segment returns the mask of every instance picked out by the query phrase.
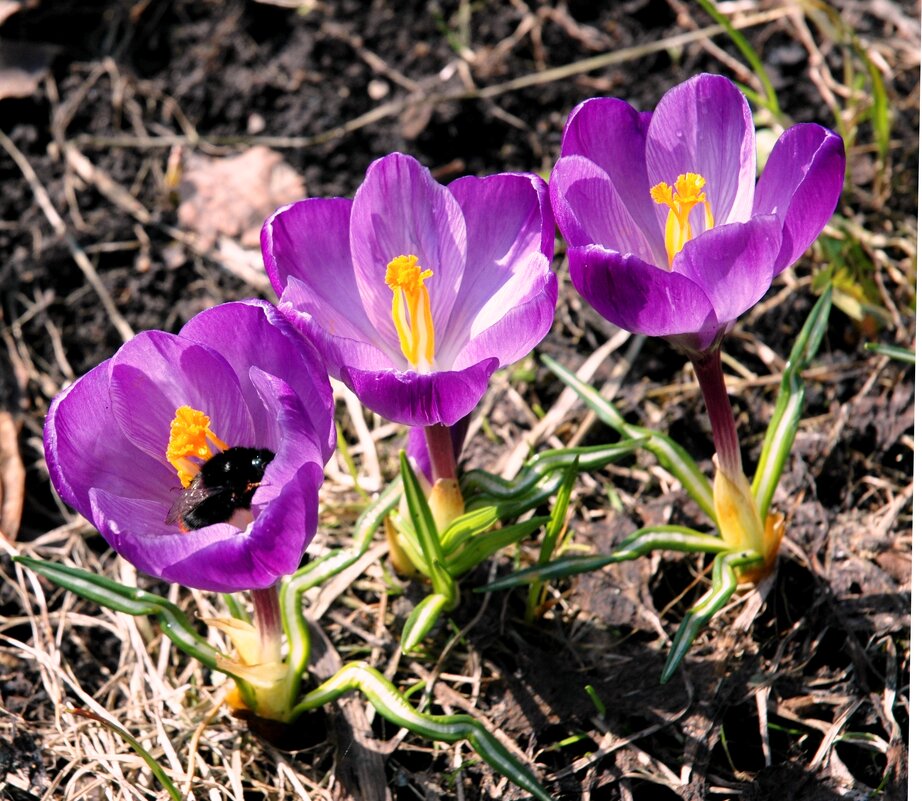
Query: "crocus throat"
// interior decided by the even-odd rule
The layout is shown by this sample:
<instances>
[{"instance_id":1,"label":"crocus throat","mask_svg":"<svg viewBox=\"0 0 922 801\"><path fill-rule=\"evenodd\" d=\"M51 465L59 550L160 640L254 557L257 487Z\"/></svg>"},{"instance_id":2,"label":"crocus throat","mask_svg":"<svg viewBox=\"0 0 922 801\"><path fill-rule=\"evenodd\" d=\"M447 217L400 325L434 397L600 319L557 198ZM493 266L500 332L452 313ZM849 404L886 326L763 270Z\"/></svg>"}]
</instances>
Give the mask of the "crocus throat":
<instances>
[{"instance_id":1,"label":"crocus throat","mask_svg":"<svg viewBox=\"0 0 922 801\"><path fill-rule=\"evenodd\" d=\"M188 487L194 477L200 470L202 464L218 452L227 450L229 446L215 435L210 428L210 418L203 412L188 406L182 406L177 409L170 427L170 433L165 457L176 470L183 487Z\"/></svg>"},{"instance_id":2,"label":"crocus throat","mask_svg":"<svg viewBox=\"0 0 922 801\"><path fill-rule=\"evenodd\" d=\"M429 372L434 362L435 337L428 290L423 282L434 275L431 269L421 270L416 255L400 255L387 265L385 281L393 291L392 317L399 338L401 349L410 366L418 372Z\"/></svg>"},{"instance_id":3,"label":"crocus throat","mask_svg":"<svg viewBox=\"0 0 922 801\"><path fill-rule=\"evenodd\" d=\"M703 204L705 216L704 230L709 230L715 226L711 207L703 190L706 181L700 174L688 172L678 176L674 184L670 186L663 182L651 187L650 192L652 199L658 204L666 205L670 209L665 226L665 243L670 270L676 256L694 235L690 218L692 210L699 204Z\"/></svg>"}]
</instances>

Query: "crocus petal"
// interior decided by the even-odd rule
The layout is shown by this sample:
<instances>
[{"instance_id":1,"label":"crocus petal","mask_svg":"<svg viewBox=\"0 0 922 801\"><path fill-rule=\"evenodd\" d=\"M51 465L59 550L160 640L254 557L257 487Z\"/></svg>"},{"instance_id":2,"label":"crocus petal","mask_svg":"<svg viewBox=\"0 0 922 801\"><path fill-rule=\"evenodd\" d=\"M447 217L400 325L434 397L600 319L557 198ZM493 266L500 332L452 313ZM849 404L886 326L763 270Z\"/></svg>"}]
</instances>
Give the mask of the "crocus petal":
<instances>
[{"instance_id":1,"label":"crocus petal","mask_svg":"<svg viewBox=\"0 0 922 801\"><path fill-rule=\"evenodd\" d=\"M625 255L595 245L569 249L568 255L572 280L577 291L605 318L628 331L653 336L667 336L699 331L714 335L721 328L707 293L691 279L677 272L668 272L630 255Z\"/></svg>"},{"instance_id":2,"label":"crocus petal","mask_svg":"<svg viewBox=\"0 0 922 801\"><path fill-rule=\"evenodd\" d=\"M408 459L416 472L424 477L431 484L433 479L432 475L431 462L424 428L412 427L407 431L407 441L405 449Z\"/></svg>"},{"instance_id":3,"label":"crocus petal","mask_svg":"<svg viewBox=\"0 0 922 801\"><path fill-rule=\"evenodd\" d=\"M552 327L557 297L557 282L543 254L537 253L523 263L524 275L531 275L531 280L525 285L527 299L512 308L506 307L501 316L497 313L483 315L474 320L468 340L454 361L454 369L463 369L491 357L497 357L501 366L509 365L527 355ZM480 330L482 322L500 317L487 328ZM492 298L486 307L488 313L495 306Z\"/></svg>"},{"instance_id":4,"label":"crocus petal","mask_svg":"<svg viewBox=\"0 0 922 801\"><path fill-rule=\"evenodd\" d=\"M775 275L794 263L817 237L835 210L843 185L845 169L844 144L838 135L816 124L799 124L785 131L773 148L756 188L754 210L755 214L777 214L784 222L784 237L773 268Z\"/></svg>"},{"instance_id":5,"label":"crocus petal","mask_svg":"<svg viewBox=\"0 0 922 801\"><path fill-rule=\"evenodd\" d=\"M367 316L380 334L393 332L394 326L391 310L393 293L384 281L388 262L401 255L416 255L422 269L431 269L434 274L426 283L429 293L437 343L443 335L461 282L466 248L464 219L460 207L446 187L439 185L419 162L406 155L395 153L373 162L356 194L352 209L349 231L352 257L358 287Z\"/></svg>"},{"instance_id":6,"label":"crocus petal","mask_svg":"<svg viewBox=\"0 0 922 801\"><path fill-rule=\"evenodd\" d=\"M315 345L330 375L340 380L343 366L348 365L367 370L383 370L405 365L407 359L398 351L382 350L364 338L360 332L350 331L346 326L336 326L331 330L315 320L311 312L316 300L309 286L299 279L291 277L277 307L300 333ZM365 315L362 307L354 311L360 315ZM371 341L381 341L376 335Z\"/></svg>"},{"instance_id":7,"label":"crocus petal","mask_svg":"<svg viewBox=\"0 0 922 801\"><path fill-rule=\"evenodd\" d=\"M319 459L324 462L332 455L336 438L333 416L333 398L325 368L315 348L292 328L285 317L270 304L259 300L248 300L214 307L199 314L183 327L179 335L183 338L208 344L220 353L238 377L245 377L255 368L269 375L283 378L286 386L290 386L294 395L312 400L304 411L322 449ZM248 409L252 410L255 442L266 443L270 442L268 427L275 429L275 421L266 421L265 398L260 397L256 387L249 381L241 380L240 385Z\"/></svg>"},{"instance_id":8,"label":"crocus petal","mask_svg":"<svg viewBox=\"0 0 922 801\"><path fill-rule=\"evenodd\" d=\"M240 535L239 530L227 523L182 533L176 526L165 523L167 507L155 500L122 496L101 487L95 487L90 490L91 509L90 518L113 549L141 570L152 575L161 576L163 567L176 559L196 552L215 539Z\"/></svg>"},{"instance_id":9,"label":"crocus petal","mask_svg":"<svg viewBox=\"0 0 922 801\"><path fill-rule=\"evenodd\" d=\"M261 235L263 257L267 272L278 295L282 297L294 278L310 289L300 298L301 304L295 309L310 315L322 329L340 336L368 342L402 360L397 336L392 324L376 328L366 313L352 264L349 235L352 200L340 198L311 198L279 209L264 224ZM377 278L383 283L383 268Z\"/></svg>"},{"instance_id":10,"label":"crocus petal","mask_svg":"<svg viewBox=\"0 0 922 801\"><path fill-rule=\"evenodd\" d=\"M164 332L152 331L141 333L124 345L112 359L109 388L113 415L127 438L139 449L151 456L164 458L169 439L171 423L178 408L187 405L208 415L211 420L211 430L222 440L245 446L253 446L256 442L254 428L240 388L239 380L225 360L212 349Z\"/></svg>"},{"instance_id":11,"label":"crocus petal","mask_svg":"<svg viewBox=\"0 0 922 801\"><path fill-rule=\"evenodd\" d=\"M677 256L674 265L675 273L683 275L695 282L707 295L719 322L731 322L758 302L766 293L773 277L772 265L781 243L781 221L773 215L763 215L745 222L720 226L704 233L690 241Z\"/></svg>"},{"instance_id":12,"label":"crocus petal","mask_svg":"<svg viewBox=\"0 0 922 801\"><path fill-rule=\"evenodd\" d=\"M282 489L306 461L322 464L330 457L322 451L324 443L319 442L301 398L287 382L253 366L249 372L251 382L257 390L267 415L271 415L272 438L265 444L276 454L267 467L261 484L253 498L252 507L258 525L261 519L260 514L265 505L276 498Z\"/></svg>"},{"instance_id":13,"label":"crocus petal","mask_svg":"<svg viewBox=\"0 0 922 801\"><path fill-rule=\"evenodd\" d=\"M637 224L632 213L621 200L609 175L594 162L583 156L567 156L558 161L551 175L552 201L557 222L569 246L574 247L596 244L621 252L630 253L648 262L667 264L663 234L647 236L644 229ZM648 198L643 202L652 221L656 223L648 190Z\"/></svg>"},{"instance_id":14,"label":"crocus petal","mask_svg":"<svg viewBox=\"0 0 922 801\"><path fill-rule=\"evenodd\" d=\"M272 586L280 577L296 570L312 534L316 530L317 492L323 473L317 464L307 463L283 488L276 503L271 504L261 516L261 525L252 524L245 533L230 524L219 524L181 534L172 526L172 533L163 531L165 524L156 522L156 504L135 499L120 498L102 490L93 490L95 517L103 522L102 532L115 550L142 571L169 581L208 591L229 592Z\"/></svg>"},{"instance_id":15,"label":"crocus petal","mask_svg":"<svg viewBox=\"0 0 922 801\"><path fill-rule=\"evenodd\" d=\"M137 450L124 435L112 416L108 392L109 360L92 370L57 396L52 402L45 423L45 454L51 480L62 499L86 517L91 519L91 504L89 494L92 487L102 484L110 486L121 495L159 501L161 508L169 505L168 487L176 483L176 472L166 464L162 453L155 459ZM86 421L96 421L98 425L88 425ZM125 469L126 462L131 464L131 469Z\"/></svg>"},{"instance_id":16,"label":"crocus petal","mask_svg":"<svg viewBox=\"0 0 922 801\"><path fill-rule=\"evenodd\" d=\"M553 256L553 219L544 182L538 176L503 174L484 178L466 177L452 183L448 188L458 201L464 214L468 237L467 261L458 297L452 312L445 339L438 343L438 359L441 365L455 369L467 366L490 355L496 355L504 366L515 360L521 349L520 341L529 342L526 352L548 333L540 314L535 320L536 326L518 330L514 338L507 341L497 340L499 348L476 359L458 363L455 357L475 336L500 323L510 310L542 296L552 316L556 292L556 279L550 269L550 260ZM553 294L547 294L546 285L553 283Z\"/></svg>"},{"instance_id":17,"label":"crocus petal","mask_svg":"<svg viewBox=\"0 0 922 801\"><path fill-rule=\"evenodd\" d=\"M53 400L46 423L45 446L51 481L64 499L91 520L112 547L145 573L202 589L230 592L269 586L296 568L316 528L317 488L322 478L322 464L332 448L332 407L330 386L314 352L267 303L256 300L213 308L188 324L182 336L146 331L125 344L111 360L99 366ZM245 530L228 521L186 531L169 519L177 501L198 502L181 488L175 470L166 463L165 454L175 408L187 404L211 416L211 430L230 447L270 448L275 455L262 476L249 509L241 509L230 520L252 518ZM226 490L201 482L201 489Z\"/></svg>"},{"instance_id":18,"label":"crocus petal","mask_svg":"<svg viewBox=\"0 0 922 801\"><path fill-rule=\"evenodd\" d=\"M412 426L451 425L470 413L485 393L490 376L498 368L499 360L493 357L459 371L445 371L428 374L391 371L370 372L347 367L342 370L343 381L369 409L390 420Z\"/></svg>"},{"instance_id":19,"label":"crocus petal","mask_svg":"<svg viewBox=\"0 0 922 801\"><path fill-rule=\"evenodd\" d=\"M565 230L561 228L570 245L603 244L623 252L631 252L639 257L656 263L665 257L662 227L650 199L650 185L646 165L646 139L652 113L638 111L622 100L614 98L592 98L581 103L571 112L564 129L561 146L561 158L551 175L552 192L554 182L564 180L568 186L590 177L578 162L569 162L567 157L582 156L596 164L611 181L611 189L617 197L615 217L618 222L618 232L632 237L608 243L596 238L582 243L571 239ZM587 202L574 205L578 220L597 213ZM577 170L577 177L565 176L572 169Z\"/></svg>"},{"instance_id":20,"label":"crocus petal","mask_svg":"<svg viewBox=\"0 0 922 801\"><path fill-rule=\"evenodd\" d=\"M755 182L755 138L750 109L744 97L729 79L715 75L699 75L668 91L656 107L649 127L646 144L646 160L650 187L662 182L671 186L679 175L689 172L700 174L706 179L705 191L711 206L716 224L743 221L751 215ZM656 206L662 229L667 213L665 206Z\"/></svg>"},{"instance_id":21,"label":"crocus petal","mask_svg":"<svg viewBox=\"0 0 922 801\"><path fill-rule=\"evenodd\" d=\"M328 372L351 387L368 407L393 420L413 425L450 424L471 411L485 390L491 372L530 350L546 333L556 296L556 279L550 267L554 241L553 219L544 182L534 175L503 174L486 178L462 178L447 187L440 186L416 160L396 152L372 164L353 202L348 223L351 260L358 297L319 299L308 277L290 273L278 306L300 333L315 343ZM404 335L427 349L427 358L414 361L412 368L397 341L393 314L394 292L385 281L388 263L401 256L415 256L419 269L433 271L425 280L434 335L428 337L429 315L423 311ZM263 239L269 251L282 247L282 240L273 233L285 216L281 211ZM364 315L376 331L373 335L351 322ZM276 253L273 257L278 265L284 260Z\"/></svg>"},{"instance_id":22,"label":"crocus petal","mask_svg":"<svg viewBox=\"0 0 922 801\"><path fill-rule=\"evenodd\" d=\"M166 580L219 592L232 592L240 589L241 583L250 588L265 588L275 583L280 576L291 574L298 568L311 537L317 526L318 490L323 478L321 467L307 462L292 480L285 484L275 503L268 506L261 516L259 525L254 525L244 534L221 540L181 560L177 560L161 572ZM230 583L227 576L233 576L235 581Z\"/></svg>"}]
</instances>

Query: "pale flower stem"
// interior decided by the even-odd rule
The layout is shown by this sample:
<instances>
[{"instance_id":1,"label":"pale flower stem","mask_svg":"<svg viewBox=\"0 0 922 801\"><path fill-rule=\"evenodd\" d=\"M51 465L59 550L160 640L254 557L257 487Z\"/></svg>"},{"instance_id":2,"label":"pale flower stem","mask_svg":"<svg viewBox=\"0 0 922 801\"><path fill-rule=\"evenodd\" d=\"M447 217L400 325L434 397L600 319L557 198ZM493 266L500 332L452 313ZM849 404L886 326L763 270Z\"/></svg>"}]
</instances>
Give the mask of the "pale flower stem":
<instances>
[{"instance_id":1,"label":"pale flower stem","mask_svg":"<svg viewBox=\"0 0 922 801\"><path fill-rule=\"evenodd\" d=\"M262 662L266 663L280 660L283 630L282 626L278 587L274 585L264 589L255 589L251 591L254 608L254 620L260 639Z\"/></svg>"},{"instance_id":2,"label":"pale flower stem","mask_svg":"<svg viewBox=\"0 0 922 801\"><path fill-rule=\"evenodd\" d=\"M715 349L691 360L703 395L713 434L718 466L728 476L742 476L741 454L735 420L726 387L720 359L720 348Z\"/></svg>"},{"instance_id":3,"label":"pale flower stem","mask_svg":"<svg viewBox=\"0 0 922 801\"><path fill-rule=\"evenodd\" d=\"M436 424L424 428L433 476L433 483L439 479L456 479L457 467L451 433L451 428L440 424Z\"/></svg>"}]
</instances>

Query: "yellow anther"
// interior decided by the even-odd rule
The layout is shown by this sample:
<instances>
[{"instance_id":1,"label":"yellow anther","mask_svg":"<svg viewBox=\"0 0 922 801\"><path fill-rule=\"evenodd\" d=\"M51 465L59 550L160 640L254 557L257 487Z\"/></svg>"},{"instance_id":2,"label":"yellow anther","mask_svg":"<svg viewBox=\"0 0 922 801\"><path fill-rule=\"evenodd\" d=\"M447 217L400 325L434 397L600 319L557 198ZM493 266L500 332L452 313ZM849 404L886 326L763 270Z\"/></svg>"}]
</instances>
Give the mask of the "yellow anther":
<instances>
[{"instance_id":1,"label":"yellow anther","mask_svg":"<svg viewBox=\"0 0 922 801\"><path fill-rule=\"evenodd\" d=\"M403 354L414 369L421 372L428 372L434 361L435 340L429 293L423 281L433 276L432 269L421 270L416 255L400 255L387 265L385 281L393 291L392 316Z\"/></svg>"},{"instance_id":2,"label":"yellow anther","mask_svg":"<svg viewBox=\"0 0 922 801\"><path fill-rule=\"evenodd\" d=\"M699 174L688 172L678 176L672 187L662 182L650 188L651 198L658 204L665 205L670 209L665 226L665 243L670 269L676 256L694 235L690 218L692 210L701 203L704 207L705 217L704 230L710 230L715 225L711 208L703 189L707 181Z\"/></svg>"},{"instance_id":3,"label":"yellow anther","mask_svg":"<svg viewBox=\"0 0 922 801\"><path fill-rule=\"evenodd\" d=\"M210 418L203 412L188 406L182 406L177 409L170 427L169 439L166 451L166 458L176 470L183 487L188 487L194 477L199 471L202 463L208 460L215 452L227 450L229 446L217 437L210 429Z\"/></svg>"}]
</instances>

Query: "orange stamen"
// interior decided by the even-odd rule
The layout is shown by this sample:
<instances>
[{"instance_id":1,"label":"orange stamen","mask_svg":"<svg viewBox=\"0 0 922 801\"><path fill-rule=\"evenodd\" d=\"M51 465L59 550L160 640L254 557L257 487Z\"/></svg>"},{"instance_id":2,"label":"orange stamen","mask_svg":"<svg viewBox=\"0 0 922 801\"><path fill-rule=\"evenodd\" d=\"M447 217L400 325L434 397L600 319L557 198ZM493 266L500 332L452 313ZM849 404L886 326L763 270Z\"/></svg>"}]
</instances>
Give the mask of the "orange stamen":
<instances>
[{"instance_id":1,"label":"orange stamen","mask_svg":"<svg viewBox=\"0 0 922 801\"><path fill-rule=\"evenodd\" d=\"M230 447L217 437L210 428L210 418L203 412L184 405L178 408L171 423L169 439L166 451L166 458L176 470L183 487L188 487L195 475L199 472L201 465L217 452L226 450Z\"/></svg>"},{"instance_id":2,"label":"orange stamen","mask_svg":"<svg viewBox=\"0 0 922 801\"><path fill-rule=\"evenodd\" d=\"M432 269L422 270L418 264L418 257L411 255L401 255L391 261L387 266L385 281L393 291L392 316L403 353L412 367L421 372L428 372L434 361L435 336L429 294L424 281L434 275Z\"/></svg>"}]
</instances>

